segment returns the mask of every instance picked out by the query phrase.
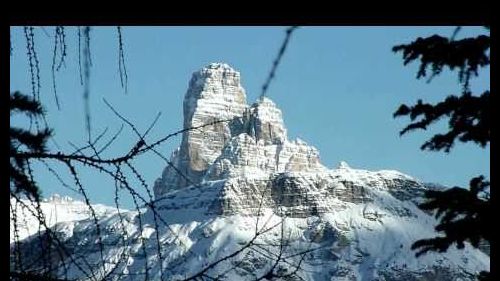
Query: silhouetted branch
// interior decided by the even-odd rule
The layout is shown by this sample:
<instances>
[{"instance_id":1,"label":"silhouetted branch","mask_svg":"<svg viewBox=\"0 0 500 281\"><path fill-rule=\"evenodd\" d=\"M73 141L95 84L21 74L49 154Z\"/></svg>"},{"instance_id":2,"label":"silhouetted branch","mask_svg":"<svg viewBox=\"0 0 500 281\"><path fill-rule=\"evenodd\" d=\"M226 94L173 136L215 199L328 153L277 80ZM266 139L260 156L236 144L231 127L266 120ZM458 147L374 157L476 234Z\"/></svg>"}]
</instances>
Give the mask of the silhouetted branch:
<instances>
[{"instance_id":1,"label":"silhouetted branch","mask_svg":"<svg viewBox=\"0 0 500 281\"><path fill-rule=\"evenodd\" d=\"M81 59L81 53L82 55L81 46L82 37L81 32L81 27L79 26L77 27L78 33L77 32L78 38L78 62L79 70L80 84L83 86L82 66Z\"/></svg>"},{"instance_id":2,"label":"silhouetted branch","mask_svg":"<svg viewBox=\"0 0 500 281\"><path fill-rule=\"evenodd\" d=\"M125 93L129 92L128 91L128 77L125 63L124 52L123 42L122 37L121 26L118 26L117 29L119 45L118 47L119 51L118 59L119 65L120 80L122 88L125 88Z\"/></svg>"},{"instance_id":3,"label":"silhouetted branch","mask_svg":"<svg viewBox=\"0 0 500 281\"><path fill-rule=\"evenodd\" d=\"M400 133L400 135L418 129L426 130L428 126L438 121L444 117L449 117L449 126L450 130L444 134L438 134L433 137L422 145L421 149L438 150L444 150L449 153L456 139L465 142L471 141L483 147L489 143L490 137L490 116L491 96L489 91L486 91L479 96L472 96L469 92L459 97L455 96L448 96L445 100L434 105L425 103L420 100L413 106L401 105L398 110L394 113L394 117L407 116L413 121L422 116L421 120L408 124Z\"/></svg>"},{"instance_id":4,"label":"silhouetted branch","mask_svg":"<svg viewBox=\"0 0 500 281\"><path fill-rule=\"evenodd\" d=\"M97 235L99 248L103 271L105 272L106 269L104 259L104 245L103 247L101 232L98 220L94 209L90 203L89 199L83 186L78 176L78 174L75 168L71 163L70 161L64 161L64 162L67 166L69 170L71 175L72 175L76 185L77 185L81 194L83 195L85 202L91 213L91 216L94 221L95 226Z\"/></svg>"},{"instance_id":5,"label":"silhouetted branch","mask_svg":"<svg viewBox=\"0 0 500 281\"><path fill-rule=\"evenodd\" d=\"M24 33L26 40L26 44L28 60L31 77L32 93L33 99L39 101L40 99L39 95L40 91L40 71L38 58L37 53L35 47L34 32L34 28L31 26L24 26Z\"/></svg>"},{"instance_id":6,"label":"silhouetted branch","mask_svg":"<svg viewBox=\"0 0 500 281\"><path fill-rule=\"evenodd\" d=\"M436 191L430 190L426 193L427 201L418 206L424 210L435 210L435 217L440 220L439 224L434 228L439 232L444 232L445 236L419 240L412 245L412 249L419 249L416 255L419 256L429 251L445 252L452 244L457 243L457 248L462 249L465 241L469 241L474 247L479 247L479 243L483 239L490 242L492 237L491 224L492 214L491 204L489 200L485 200L478 197L479 193L489 189L490 183L484 180L484 175L471 179L469 189L456 187L443 191Z\"/></svg>"},{"instance_id":7,"label":"silhouetted branch","mask_svg":"<svg viewBox=\"0 0 500 281\"><path fill-rule=\"evenodd\" d=\"M64 27L62 26L56 26L54 33L54 45L53 50L52 69L52 73L53 87L56 104L58 109L60 109L60 105L58 95L57 96L56 77L55 72L59 70L62 65L65 61L64 60L66 56L66 47ZM58 50L60 54L60 59L56 69L56 61Z\"/></svg>"},{"instance_id":8,"label":"silhouetted branch","mask_svg":"<svg viewBox=\"0 0 500 281\"><path fill-rule=\"evenodd\" d=\"M88 25L84 29L84 35L86 43L83 51L84 55L84 91L83 95L84 101L86 129L87 131L87 137L90 142L91 138L91 120L89 103L90 85L90 67L92 66L90 46L90 33L91 29Z\"/></svg>"},{"instance_id":9,"label":"silhouetted branch","mask_svg":"<svg viewBox=\"0 0 500 281\"><path fill-rule=\"evenodd\" d=\"M53 174L61 185L69 190L70 190L78 194L80 194L80 192L67 184L55 170L44 160L40 159L40 163L41 161L49 171L52 175Z\"/></svg>"},{"instance_id":10,"label":"silhouetted branch","mask_svg":"<svg viewBox=\"0 0 500 281\"><path fill-rule=\"evenodd\" d=\"M420 60L420 67L417 75L417 79L427 76L427 70L430 66L432 76L440 74L445 66L453 70L458 67L459 73L459 81L463 86L464 92L469 91L469 81L472 75L477 76L479 67L483 67L489 65L490 61L487 52L490 47L490 37L485 35L480 35L474 38L467 38L459 40L452 40L438 35L425 38L420 37L412 43L395 46L391 49L395 52L403 52L404 65L416 60Z\"/></svg>"},{"instance_id":11,"label":"silhouetted branch","mask_svg":"<svg viewBox=\"0 0 500 281\"><path fill-rule=\"evenodd\" d=\"M153 218L155 230L155 235L157 246L157 251L158 257L160 264L160 277L162 281L164 280L163 263L163 259L161 251L161 247L159 233L159 226L156 212L153 212ZM143 186L147 193L151 204L154 206L154 202L153 204L154 199L152 194L146 182L142 176L140 174L129 162L125 162L125 163L133 173L135 176L140 182L142 186Z\"/></svg>"},{"instance_id":12,"label":"silhouetted branch","mask_svg":"<svg viewBox=\"0 0 500 281\"><path fill-rule=\"evenodd\" d=\"M273 62L273 64L270 72L263 86L262 87L262 92L260 96L260 98L264 97L269 86L275 75L276 70L288 45L290 38L293 32L294 31L299 27L297 26L292 26L287 29L285 38L281 46L277 56Z\"/></svg>"},{"instance_id":13,"label":"silhouetted branch","mask_svg":"<svg viewBox=\"0 0 500 281\"><path fill-rule=\"evenodd\" d=\"M120 128L106 144L102 147L101 148L98 152L98 154L102 153L105 150L116 140L122 131L124 126L123 127L123 123Z\"/></svg>"}]
</instances>

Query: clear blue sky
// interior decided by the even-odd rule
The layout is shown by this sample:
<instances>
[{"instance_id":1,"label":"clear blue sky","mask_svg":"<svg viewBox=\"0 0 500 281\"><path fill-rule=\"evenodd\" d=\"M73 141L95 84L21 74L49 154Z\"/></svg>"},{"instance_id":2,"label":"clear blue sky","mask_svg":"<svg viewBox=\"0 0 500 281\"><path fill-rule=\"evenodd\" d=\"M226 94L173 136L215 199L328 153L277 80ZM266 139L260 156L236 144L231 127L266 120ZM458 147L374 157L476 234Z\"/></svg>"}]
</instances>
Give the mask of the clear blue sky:
<instances>
[{"instance_id":1,"label":"clear blue sky","mask_svg":"<svg viewBox=\"0 0 500 281\"><path fill-rule=\"evenodd\" d=\"M322 163L334 169L341 160L347 161L351 167L371 170L396 169L427 182L466 186L471 177L481 174L490 175L490 150L480 148L472 144L458 144L450 153L421 151L419 146L434 133L445 130L447 124L443 122L430 131L413 133L399 138L398 132L409 121L405 118L393 119L392 114L401 103L413 103L419 98L431 102L437 102L447 95L460 91L456 74L446 71L429 84L424 80L416 80L417 63L404 67L400 54L391 53L391 47L397 44L410 42L419 36L428 36L436 33L450 37L455 27L302 27L295 32L267 94L281 108L290 138L298 137L319 149ZM135 123L144 132L159 111L163 114L149 137L150 142L182 127L182 100L192 73L211 62L226 62L241 73L243 86L246 90L249 103L256 100L284 36L284 27L123 27L125 57L130 87L126 96L120 85L118 69L118 40L115 28L95 28L91 31L91 48L93 63L91 70L91 111L94 137L108 126L108 133L101 145L119 129L121 123L104 104L102 99L106 98L118 111ZM64 152L74 151L67 141L80 145L86 140L83 99L78 70L77 32L75 27L66 28L67 52L66 67L56 74L57 83L62 109L58 112L53 96L51 69L54 27L46 27L45 31L39 28L35 30L35 41L41 67L41 97L48 110L48 122L55 130L55 139ZM23 29L15 26L11 31L11 42L14 49L10 61L10 89L30 93L31 88ZM82 167L80 175L93 203L113 204L114 184L94 171ZM153 154L145 154L134 162L151 187L167 163ZM64 187L42 166L36 166L35 173L45 196L56 193L80 197ZM127 128L104 157L126 153L137 140L132 132ZM490 76L488 68L480 77L472 81L473 90L481 91L490 87ZM179 136L161 147L161 152L167 156L181 143ZM481 27L464 27L457 38L485 32ZM124 193L122 202L125 207L131 207L131 198ZM62 165L56 168L63 175L67 174ZM72 183L69 177L65 176L65 180Z\"/></svg>"}]
</instances>

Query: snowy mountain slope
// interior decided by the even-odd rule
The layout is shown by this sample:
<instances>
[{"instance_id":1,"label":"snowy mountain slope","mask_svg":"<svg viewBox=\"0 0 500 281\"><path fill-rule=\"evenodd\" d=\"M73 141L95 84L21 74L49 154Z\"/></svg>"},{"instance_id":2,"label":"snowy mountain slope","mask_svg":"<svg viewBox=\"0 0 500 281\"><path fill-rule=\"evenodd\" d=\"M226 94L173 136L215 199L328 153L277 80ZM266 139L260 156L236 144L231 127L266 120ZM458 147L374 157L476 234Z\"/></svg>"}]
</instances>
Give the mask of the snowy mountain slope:
<instances>
[{"instance_id":1,"label":"snowy mountain slope","mask_svg":"<svg viewBox=\"0 0 500 281\"><path fill-rule=\"evenodd\" d=\"M412 202L403 203L381 188L373 192L373 201L368 204L359 204L332 198L330 202L337 210L307 217L289 217L284 220L284 230L290 243L285 252L288 256L309 249L317 249L305 258L300 275L305 280L401 280L473 280L472 274L489 268L489 257L477 250L467 246L464 250L451 249L445 254L432 253L417 259L409 248L413 240L434 235L433 226L435 222L431 217L417 209ZM204 266L238 250L254 236L257 217L239 214L226 216L214 215L210 205L223 188L223 181L209 183L201 188L188 188L179 190L156 202L158 212L168 225L161 224L159 229L161 252L166 280L178 280L196 273ZM145 263L140 239L144 238L152 280L160 280L160 274L153 218L154 214L149 210L144 209L141 217L144 228L141 232L138 226L138 217L136 211L122 214L126 230L126 241L121 241L121 222L117 214L107 216L101 220L101 229L104 229L105 261L119 261L120 253L126 253L131 256L120 264L115 272L144 272ZM211 276L215 276L231 268L232 264L242 261L252 261L226 273L226 280L251 280L265 273L273 260L253 246L234 258L207 272ZM95 244L94 228L91 221L71 222L72 233L63 235L69 238L66 243L76 256L85 255L94 270L99 267L99 251ZM280 226L256 240L271 251L276 251L277 247L269 246L280 241ZM263 226L270 216L269 226L279 223L281 218L275 214L276 210L265 207L258 227ZM68 278L82 277L78 270L72 265ZM294 265L299 262L300 256L286 260ZM407 211L406 215L395 215L401 208ZM138 274L133 280L143 280L143 275ZM113 275L114 281L121 275ZM425 275L429 279L418 279ZM81 239L88 236L94 239ZM282 264L283 268L287 268L287 264Z\"/></svg>"},{"instance_id":2,"label":"snowy mountain slope","mask_svg":"<svg viewBox=\"0 0 500 281\"><path fill-rule=\"evenodd\" d=\"M267 273L275 265L272 272L286 280L472 280L477 273L490 267L489 256L469 245L460 251L454 248L443 254L431 253L417 259L409 248L415 240L436 236L434 228L437 222L433 217L417 208L424 191L435 186L422 183L397 171L369 171L350 168L344 161L335 169L328 169L320 163L319 152L301 140L288 141L281 112L270 99L264 98L247 106L245 93L240 84L240 74L225 64L212 64L193 74L184 102L184 128L193 127L219 120L230 120L184 133L180 147L172 153L171 161L175 167L168 166L154 185L155 199L154 208L143 208L140 213L133 211L104 213L99 221L104 255L102 259L95 226L91 219L65 222L67 227L60 231L62 239L76 262L70 262L68 257L53 257L54 262L67 265L53 271L59 276L83 279L91 270L100 278L106 275L107 280L158 280L181 280L204 270L204 279L217 278L228 280L253 280ZM38 254L32 252L32 241L26 241L21 248L26 260L33 261L36 267ZM222 259L215 267L206 267Z\"/></svg>"},{"instance_id":3,"label":"snowy mountain slope","mask_svg":"<svg viewBox=\"0 0 500 281\"><path fill-rule=\"evenodd\" d=\"M91 216L91 212L84 202L76 200L67 196L60 197L57 193L39 203L40 208L44 216L47 227L51 227L59 223L72 222L87 219ZM17 216L17 223L18 239L22 240L38 232L40 227L42 231L46 228L41 224L37 218L38 214L34 203L26 199L20 199L23 201L18 203L13 197L10 201L11 208L15 209L15 213L11 210L10 219L10 243L14 242L15 233L13 213ZM93 207L98 217L106 216L117 212L115 208L97 204L93 205Z\"/></svg>"}]
</instances>

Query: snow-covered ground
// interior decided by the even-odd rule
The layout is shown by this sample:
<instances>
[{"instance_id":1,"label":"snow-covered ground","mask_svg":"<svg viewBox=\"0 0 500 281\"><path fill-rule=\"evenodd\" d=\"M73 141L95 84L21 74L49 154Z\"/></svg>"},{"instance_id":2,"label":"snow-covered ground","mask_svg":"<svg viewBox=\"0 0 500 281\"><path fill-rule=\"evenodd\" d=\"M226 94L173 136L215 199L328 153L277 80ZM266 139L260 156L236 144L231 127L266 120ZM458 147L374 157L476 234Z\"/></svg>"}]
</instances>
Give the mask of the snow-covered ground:
<instances>
[{"instance_id":1,"label":"snow-covered ground","mask_svg":"<svg viewBox=\"0 0 500 281\"><path fill-rule=\"evenodd\" d=\"M100 226L107 272L117 265L114 272L127 273L145 272L146 265L151 280L161 280L162 271L165 280L179 280L195 274L208 265L239 250L255 237L256 228L260 230L276 226L253 241L257 246L248 247L244 251L208 270L206 274L212 277L224 274L225 280L251 280L264 274L272 265L276 257L268 253L278 253L282 236L287 245L283 250L284 261L278 264L283 272L291 272L302 258L301 252L316 249L303 257L298 275L306 280L397 280L419 280L418 276L427 276L428 280L473 280L473 275L483 270L489 270L489 256L468 245L462 251L453 247L446 253L432 253L416 258L410 247L415 240L435 236L435 219L417 208L411 199L399 200L382 183L381 179L393 179L402 175L396 172L372 172L342 167L330 173L345 180L349 179L355 183L373 183L365 186L370 200L364 203L356 203L345 201L340 197L325 198L325 203L336 210L305 217L279 216L280 211L286 208L263 207L261 216L236 213L227 215L215 214L213 208L214 204L220 200L225 181L206 182L203 186L185 188L171 192L155 202L155 212L144 208L139 216L135 211L123 211L118 214L111 208L100 206L95 208L101 217ZM59 221L66 220L58 228L76 257L84 255L93 270L99 269L100 257L96 244L95 227L83 203L66 200L52 200L42 203L44 212L55 221L55 211L66 213ZM82 273L74 266L70 266L68 278L83 277ZM131 280L143 280L144 274L130 276ZM144 249L148 257L147 263L143 256ZM154 227L155 214L159 228ZM139 228L139 217L144 228ZM127 258L119 258L125 253Z\"/></svg>"},{"instance_id":2,"label":"snow-covered ground","mask_svg":"<svg viewBox=\"0 0 500 281\"><path fill-rule=\"evenodd\" d=\"M88 206L84 202L72 199L71 197L64 196L62 197L57 194L55 194L50 197L40 202L40 208L44 216L46 225L50 227L63 222L75 222L81 220L87 219L91 216L91 212ZM22 240L38 232L40 228L42 231L46 228L40 224L36 204L26 199L22 199L22 203L13 198L11 198L10 203L11 207L10 220L10 243L13 243L15 238L14 217L14 213L17 221L18 240ZM97 204L92 206L97 216L100 217L111 214L116 213L116 209L112 207Z\"/></svg>"}]
</instances>

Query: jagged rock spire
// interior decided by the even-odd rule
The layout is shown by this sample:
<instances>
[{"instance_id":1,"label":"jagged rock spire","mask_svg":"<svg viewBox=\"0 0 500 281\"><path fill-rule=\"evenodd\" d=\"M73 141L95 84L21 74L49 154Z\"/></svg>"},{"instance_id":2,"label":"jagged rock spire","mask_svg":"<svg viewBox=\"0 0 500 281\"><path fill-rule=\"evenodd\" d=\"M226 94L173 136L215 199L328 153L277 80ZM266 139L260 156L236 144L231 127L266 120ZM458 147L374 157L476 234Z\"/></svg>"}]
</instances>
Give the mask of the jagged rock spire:
<instances>
[{"instance_id":1,"label":"jagged rock spire","mask_svg":"<svg viewBox=\"0 0 500 281\"><path fill-rule=\"evenodd\" d=\"M155 184L155 195L160 196L170 190L184 187L201 182L204 178L219 179L224 175L237 175L243 172L253 171L263 175L278 172L299 170L304 171L323 168L319 162L319 155L315 148L309 146L303 142L289 142L281 111L269 98L263 97L251 105L247 104L245 91L241 85L240 73L224 63L212 63L193 74L183 102L184 122L184 128L195 127L217 121L225 121L216 124L185 132L182 137L181 146L172 154L171 161L172 165L166 167L161 178Z\"/></svg>"}]
</instances>

